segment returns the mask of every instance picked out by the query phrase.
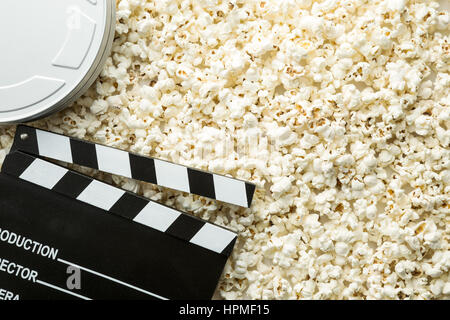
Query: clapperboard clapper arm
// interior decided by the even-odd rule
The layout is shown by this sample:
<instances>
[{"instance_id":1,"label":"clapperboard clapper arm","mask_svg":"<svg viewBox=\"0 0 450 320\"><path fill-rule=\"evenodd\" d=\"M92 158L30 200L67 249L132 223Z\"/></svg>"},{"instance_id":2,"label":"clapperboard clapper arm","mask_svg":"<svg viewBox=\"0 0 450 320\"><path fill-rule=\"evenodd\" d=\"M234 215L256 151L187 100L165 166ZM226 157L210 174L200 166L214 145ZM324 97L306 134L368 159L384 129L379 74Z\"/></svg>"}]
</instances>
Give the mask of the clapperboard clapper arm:
<instances>
[{"instance_id":1,"label":"clapperboard clapper arm","mask_svg":"<svg viewBox=\"0 0 450 320\"><path fill-rule=\"evenodd\" d=\"M147 161L157 160L130 154L120 150L106 147L25 126L18 126L13 147L5 159L0 176L0 289L10 297L17 297L21 299L211 299L226 262L233 249L237 236L234 232L150 200L144 198L47 161L42 157L88 166L107 172L116 173L146 181L145 177L156 172L157 180L152 180L160 185L167 184L169 180L159 180L158 164L150 172L146 170ZM247 206L253 195L252 185L228 177L224 182L243 183ZM188 172L188 186L195 185L198 177ZM125 163L124 159L113 152L129 156L125 171L119 165ZM219 193L233 186L218 185ZM228 195L228 200L243 201L235 195ZM108 154L118 162L106 163ZM218 181L213 175L213 186Z\"/></svg>"}]
</instances>

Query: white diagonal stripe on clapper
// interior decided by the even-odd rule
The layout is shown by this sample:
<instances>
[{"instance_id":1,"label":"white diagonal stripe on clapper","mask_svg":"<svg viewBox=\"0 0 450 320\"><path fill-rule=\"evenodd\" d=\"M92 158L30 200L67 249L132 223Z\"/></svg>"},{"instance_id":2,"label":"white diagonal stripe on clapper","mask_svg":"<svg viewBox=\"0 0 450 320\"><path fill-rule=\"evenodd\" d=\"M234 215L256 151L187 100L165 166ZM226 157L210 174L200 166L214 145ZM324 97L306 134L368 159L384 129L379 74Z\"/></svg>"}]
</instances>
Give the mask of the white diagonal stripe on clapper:
<instances>
[{"instance_id":1,"label":"white diagonal stripe on clapper","mask_svg":"<svg viewBox=\"0 0 450 320\"><path fill-rule=\"evenodd\" d=\"M189 182L187 168L183 166L160 160L154 159L157 180L157 184L161 186L177 190L186 192L190 192Z\"/></svg>"},{"instance_id":2,"label":"white diagonal stripe on clapper","mask_svg":"<svg viewBox=\"0 0 450 320\"><path fill-rule=\"evenodd\" d=\"M72 155L70 142L70 138L68 137L52 133L36 129L36 133L37 141L38 145L39 155L57 160L63 161L68 163L72 163Z\"/></svg>"},{"instance_id":3,"label":"white diagonal stripe on clapper","mask_svg":"<svg viewBox=\"0 0 450 320\"><path fill-rule=\"evenodd\" d=\"M214 174L213 176L214 182L215 191L217 200L237 205L244 207L248 207L246 191L245 182L237 180L227 177Z\"/></svg>"},{"instance_id":4,"label":"white diagonal stripe on clapper","mask_svg":"<svg viewBox=\"0 0 450 320\"><path fill-rule=\"evenodd\" d=\"M131 178L131 166L130 162L129 153L125 151L112 148L96 144L95 147L96 147L98 166L100 171L120 175L126 177Z\"/></svg>"},{"instance_id":5,"label":"white diagonal stripe on clapper","mask_svg":"<svg viewBox=\"0 0 450 320\"><path fill-rule=\"evenodd\" d=\"M95 180L93 180L83 191L76 199L86 203L105 210L109 211L114 204L124 195L125 191Z\"/></svg>"},{"instance_id":6,"label":"white diagonal stripe on clapper","mask_svg":"<svg viewBox=\"0 0 450 320\"><path fill-rule=\"evenodd\" d=\"M133 219L134 221L150 227L160 231L165 232L181 214L179 211L172 209L154 202L149 202L139 214Z\"/></svg>"},{"instance_id":7,"label":"white diagonal stripe on clapper","mask_svg":"<svg viewBox=\"0 0 450 320\"><path fill-rule=\"evenodd\" d=\"M206 223L190 241L192 243L216 252L221 253L230 243L236 236L236 234L232 232L219 227L212 224Z\"/></svg>"},{"instance_id":8,"label":"white diagonal stripe on clapper","mask_svg":"<svg viewBox=\"0 0 450 320\"><path fill-rule=\"evenodd\" d=\"M52 189L62 178L68 171L68 170L40 159L35 159L31 164L20 176L20 178L48 189Z\"/></svg>"}]
</instances>

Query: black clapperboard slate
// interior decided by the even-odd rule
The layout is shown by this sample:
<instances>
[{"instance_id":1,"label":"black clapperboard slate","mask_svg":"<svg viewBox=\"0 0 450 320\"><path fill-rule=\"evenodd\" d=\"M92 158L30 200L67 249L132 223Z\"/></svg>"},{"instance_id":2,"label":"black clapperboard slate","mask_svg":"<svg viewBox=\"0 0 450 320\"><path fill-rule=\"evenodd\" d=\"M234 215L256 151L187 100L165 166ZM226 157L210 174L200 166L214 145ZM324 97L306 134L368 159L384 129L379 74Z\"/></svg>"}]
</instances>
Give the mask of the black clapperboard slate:
<instances>
[{"instance_id":1,"label":"black clapperboard slate","mask_svg":"<svg viewBox=\"0 0 450 320\"><path fill-rule=\"evenodd\" d=\"M251 204L255 186L249 183L155 159L140 156L116 149L21 125L17 129L13 147L5 159L0 176L0 298L43 299L211 299L226 262L238 237L234 232L97 180L53 163L45 159L60 160L180 190L247 207Z\"/></svg>"}]
</instances>

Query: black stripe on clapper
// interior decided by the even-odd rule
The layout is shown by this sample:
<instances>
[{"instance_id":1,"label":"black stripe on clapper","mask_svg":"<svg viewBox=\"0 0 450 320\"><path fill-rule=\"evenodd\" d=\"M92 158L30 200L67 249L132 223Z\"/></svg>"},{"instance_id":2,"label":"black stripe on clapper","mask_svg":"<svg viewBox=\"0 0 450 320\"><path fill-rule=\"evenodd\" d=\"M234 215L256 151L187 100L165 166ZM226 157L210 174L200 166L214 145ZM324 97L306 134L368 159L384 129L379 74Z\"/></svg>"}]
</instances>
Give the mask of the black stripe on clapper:
<instances>
[{"instance_id":1,"label":"black stripe on clapper","mask_svg":"<svg viewBox=\"0 0 450 320\"><path fill-rule=\"evenodd\" d=\"M256 187L254 184L245 183L245 184L247 199L248 206L250 209L251 205L255 191Z\"/></svg>"},{"instance_id":2,"label":"black stripe on clapper","mask_svg":"<svg viewBox=\"0 0 450 320\"><path fill-rule=\"evenodd\" d=\"M155 184L157 184L155 165L154 160L150 158L147 158L130 153L129 152L129 156L132 176L133 179L139 180Z\"/></svg>"},{"instance_id":3,"label":"black stripe on clapper","mask_svg":"<svg viewBox=\"0 0 450 320\"><path fill-rule=\"evenodd\" d=\"M71 150L72 154L72 162L75 164L87 167L98 170L98 163L95 144L74 139L70 139Z\"/></svg>"},{"instance_id":4,"label":"black stripe on clapper","mask_svg":"<svg viewBox=\"0 0 450 320\"><path fill-rule=\"evenodd\" d=\"M36 129L28 126L19 125L16 130L15 139L10 151L11 152L19 150L30 154L39 155L39 151L36 132Z\"/></svg>"},{"instance_id":5,"label":"black stripe on clapper","mask_svg":"<svg viewBox=\"0 0 450 320\"><path fill-rule=\"evenodd\" d=\"M52 190L60 193L72 198L76 199L87 187L92 181L92 180L84 176L75 173L70 171L68 171L58 183L54 186Z\"/></svg>"},{"instance_id":6,"label":"black stripe on clapper","mask_svg":"<svg viewBox=\"0 0 450 320\"><path fill-rule=\"evenodd\" d=\"M201 171L188 168L188 177L190 188L190 193L195 194L214 199L216 198L214 185L213 174Z\"/></svg>"},{"instance_id":7,"label":"black stripe on clapper","mask_svg":"<svg viewBox=\"0 0 450 320\"><path fill-rule=\"evenodd\" d=\"M116 214L129 219L132 220L140 213L149 202L143 198L137 197L134 195L127 193L125 193L113 206L109 211Z\"/></svg>"},{"instance_id":8,"label":"black stripe on clapper","mask_svg":"<svg viewBox=\"0 0 450 320\"><path fill-rule=\"evenodd\" d=\"M18 151L14 151L5 157L2 167L2 172L18 177L22 175L25 170L32 164L35 158L23 153Z\"/></svg>"},{"instance_id":9,"label":"black stripe on clapper","mask_svg":"<svg viewBox=\"0 0 450 320\"><path fill-rule=\"evenodd\" d=\"M205 225L205 222L190 216L186 214L181 214L177 219L166 231L166 233L179 237L184 240L189 241L193 238L196 233Z\"/></svg>"}]
</instances>

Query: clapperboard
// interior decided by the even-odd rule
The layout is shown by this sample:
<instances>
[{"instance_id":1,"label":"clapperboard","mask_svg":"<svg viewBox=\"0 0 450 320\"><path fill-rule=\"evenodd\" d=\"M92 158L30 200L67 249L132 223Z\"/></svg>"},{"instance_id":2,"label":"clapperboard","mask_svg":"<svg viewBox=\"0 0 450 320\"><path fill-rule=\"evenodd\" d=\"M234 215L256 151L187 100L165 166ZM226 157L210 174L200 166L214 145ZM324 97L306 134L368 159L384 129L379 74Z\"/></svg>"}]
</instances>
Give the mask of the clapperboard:
<instances>
[{"instance_id":1,"label":"clapperboard","mask_svg":"<svg viewBox=\"0 0 450 320\"><path fill-rule=\"evenodd\" d=\"M236 242L237 234L229 230L71 170L50 161L57 160L131 178L245 207L250 207L255 189L254 185L243 181L186 167L165 161L141 156L116 149L26 126L20 125L17 129L13 146L4 161L0 177L0 299L211 299L226 262Z\"/></svg>"}]
</instances>

